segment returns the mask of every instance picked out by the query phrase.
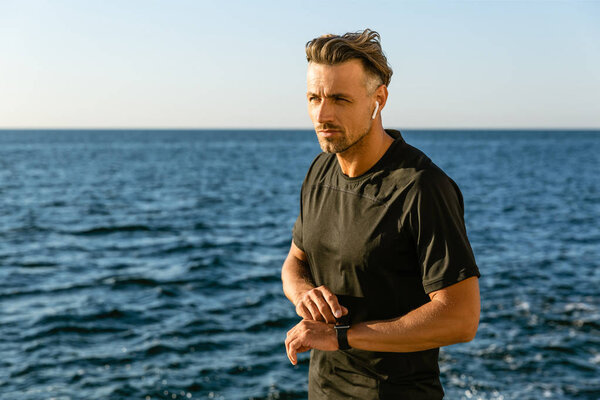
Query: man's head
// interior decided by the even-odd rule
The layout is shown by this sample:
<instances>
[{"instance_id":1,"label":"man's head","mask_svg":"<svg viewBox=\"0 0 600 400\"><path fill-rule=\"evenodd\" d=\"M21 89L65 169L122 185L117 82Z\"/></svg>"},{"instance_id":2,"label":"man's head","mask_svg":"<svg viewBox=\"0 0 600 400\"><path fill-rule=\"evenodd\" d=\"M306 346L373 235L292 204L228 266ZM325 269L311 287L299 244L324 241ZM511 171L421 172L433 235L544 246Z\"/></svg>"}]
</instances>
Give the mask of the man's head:
<instances>
[{"instance_id":1,"label":"man's head","mask_svg":"<svg viewBox=\"0 0 600 400\"><path fill-rule=\"evenodd\" d=\"M324 35L309 41L306 45L306 50L307 62L312 63L330 65L336 65L352 59L356 59L360 60L366 73L367 80L365 83L372 93L379 85L383 84L389 86L393 72L391 68L388 64L387 59L383 52L380 42L380 35L376 32L366 28L363 32L347 33L341 36L330 34Z\"/></svg>"},{"instance_id":2,"label":"man's head","mask_svg":"<svg viewBox=\"0 0 600 400\"><path fill-rule=\"evenodd\" d=\"M361 141L372 129L374 122L381 127L380 111L384 106L387 99L387 87L391 79L392 71L381 48L378 33L367 29L360 33L348 33L341 36L325 35L314 39L307 43L306 48L307 59L309 63L307 77L307 96L309 113L314 125L321 147L325 152L342 153Z\"/></svg>"}]
</instances>

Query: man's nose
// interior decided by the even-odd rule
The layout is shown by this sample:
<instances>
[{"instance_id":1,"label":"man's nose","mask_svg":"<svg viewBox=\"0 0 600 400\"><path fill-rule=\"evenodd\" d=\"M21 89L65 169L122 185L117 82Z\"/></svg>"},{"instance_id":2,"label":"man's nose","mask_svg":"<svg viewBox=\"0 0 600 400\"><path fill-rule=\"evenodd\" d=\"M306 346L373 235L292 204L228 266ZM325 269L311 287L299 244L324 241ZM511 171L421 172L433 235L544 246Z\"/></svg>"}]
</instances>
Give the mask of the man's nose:
<instances>
[{"instance_id":1,"label":"man's nose","mask_svg":"<svg viewBox=\"0 0 600 400\"><path fill-rule=\"evenodd\" d=\"M332 103L326 99L319 104L316 110L316 116L317 122L321 123L332 122L334 119L334 108Z\"/></svg>"}]
</instances>

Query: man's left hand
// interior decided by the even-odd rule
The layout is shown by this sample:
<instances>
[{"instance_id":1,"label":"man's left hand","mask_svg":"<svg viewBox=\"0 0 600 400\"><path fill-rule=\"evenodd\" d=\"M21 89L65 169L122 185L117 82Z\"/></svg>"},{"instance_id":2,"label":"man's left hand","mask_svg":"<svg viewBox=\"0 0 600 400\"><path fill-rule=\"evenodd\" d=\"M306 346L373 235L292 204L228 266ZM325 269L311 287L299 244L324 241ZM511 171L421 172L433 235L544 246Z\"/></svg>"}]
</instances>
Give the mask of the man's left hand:
<instances>
[{"instance_id":1,"label":"man's left hand","mask_svg":"<svg viewBox=\"0 0 600 400\"><path fill-rule=\"evenodd\" d=\"M287 337L285 341L286 350L289 360L293 365L297 365L297 353L304 352L314 348L319 350L330 351L338 350L338 343L334 325L312 320L302 320L287 333Z\"/></svg>"}]
</instances>

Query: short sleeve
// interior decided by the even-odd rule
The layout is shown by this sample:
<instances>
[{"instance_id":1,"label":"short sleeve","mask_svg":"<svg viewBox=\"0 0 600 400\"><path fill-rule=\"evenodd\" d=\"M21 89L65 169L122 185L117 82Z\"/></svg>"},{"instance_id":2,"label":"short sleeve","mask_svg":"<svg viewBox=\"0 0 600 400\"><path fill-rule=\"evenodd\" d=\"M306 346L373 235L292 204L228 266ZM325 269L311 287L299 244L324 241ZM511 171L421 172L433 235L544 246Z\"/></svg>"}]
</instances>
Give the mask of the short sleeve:
<instances>
[{"instance_id":1,"label":"short sleeve","mask_svg":"<svg viewBox=\"0 0 600 400\"><path fill-rule=\"evenodd\" d=\"M296 221L293 227L292 234L292 238L294 243L300 250L304 251L302 239L302 214L301 212L298 216Z\"/></svg>"},{"instance_id":2,"label":"short sleeve","mask_svg":"<svg viewBox=\"0 0 600 400\"><path fill-rule=\"evenodd\" d=\"M421 172L409 193L410 208L408 218L408 225L416 245L417 256L424 289L427 294L459 282L467 278L480 275L467 235L464 220L464 210L462 194L454 181L437 168L430 168Z\"/></svg>"},{"instance_id":3,"label":"short sleeve","mask_svg":"<svg viewBox=\"0 0 600 400\"><path fill-rule=\"evenodd\" d=\"M300 195L300 211L292 230L292 239L294 243L300 250L304 251L303 240L303 221L302 200L304 192L304 183L303 183Z\"/></svg>"}]
</instances>

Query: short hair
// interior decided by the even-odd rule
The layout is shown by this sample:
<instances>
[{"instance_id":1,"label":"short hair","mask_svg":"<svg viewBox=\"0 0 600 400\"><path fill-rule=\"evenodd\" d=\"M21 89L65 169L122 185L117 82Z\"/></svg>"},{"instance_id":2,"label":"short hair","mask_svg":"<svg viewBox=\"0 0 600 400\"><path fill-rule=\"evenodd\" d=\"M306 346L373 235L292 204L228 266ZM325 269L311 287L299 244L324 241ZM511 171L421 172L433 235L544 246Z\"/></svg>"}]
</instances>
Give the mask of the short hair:
<instances>
[{"instance_id":1,"label":"short hair","mask_svg":"<svg viewBox=\"0 0 600 400\"><path fill-rule=\"evenodd\" d=\"M381 47L379 33L368 28L361 32L350 32L341 36L330 34L323 35L308 42L305 47L308 62L332 65L339 64L352 59L357 59L361 60L367 74L379 78L379 84L384 84L389 86L393 72Z\"/></svg>"}]
</instances>

